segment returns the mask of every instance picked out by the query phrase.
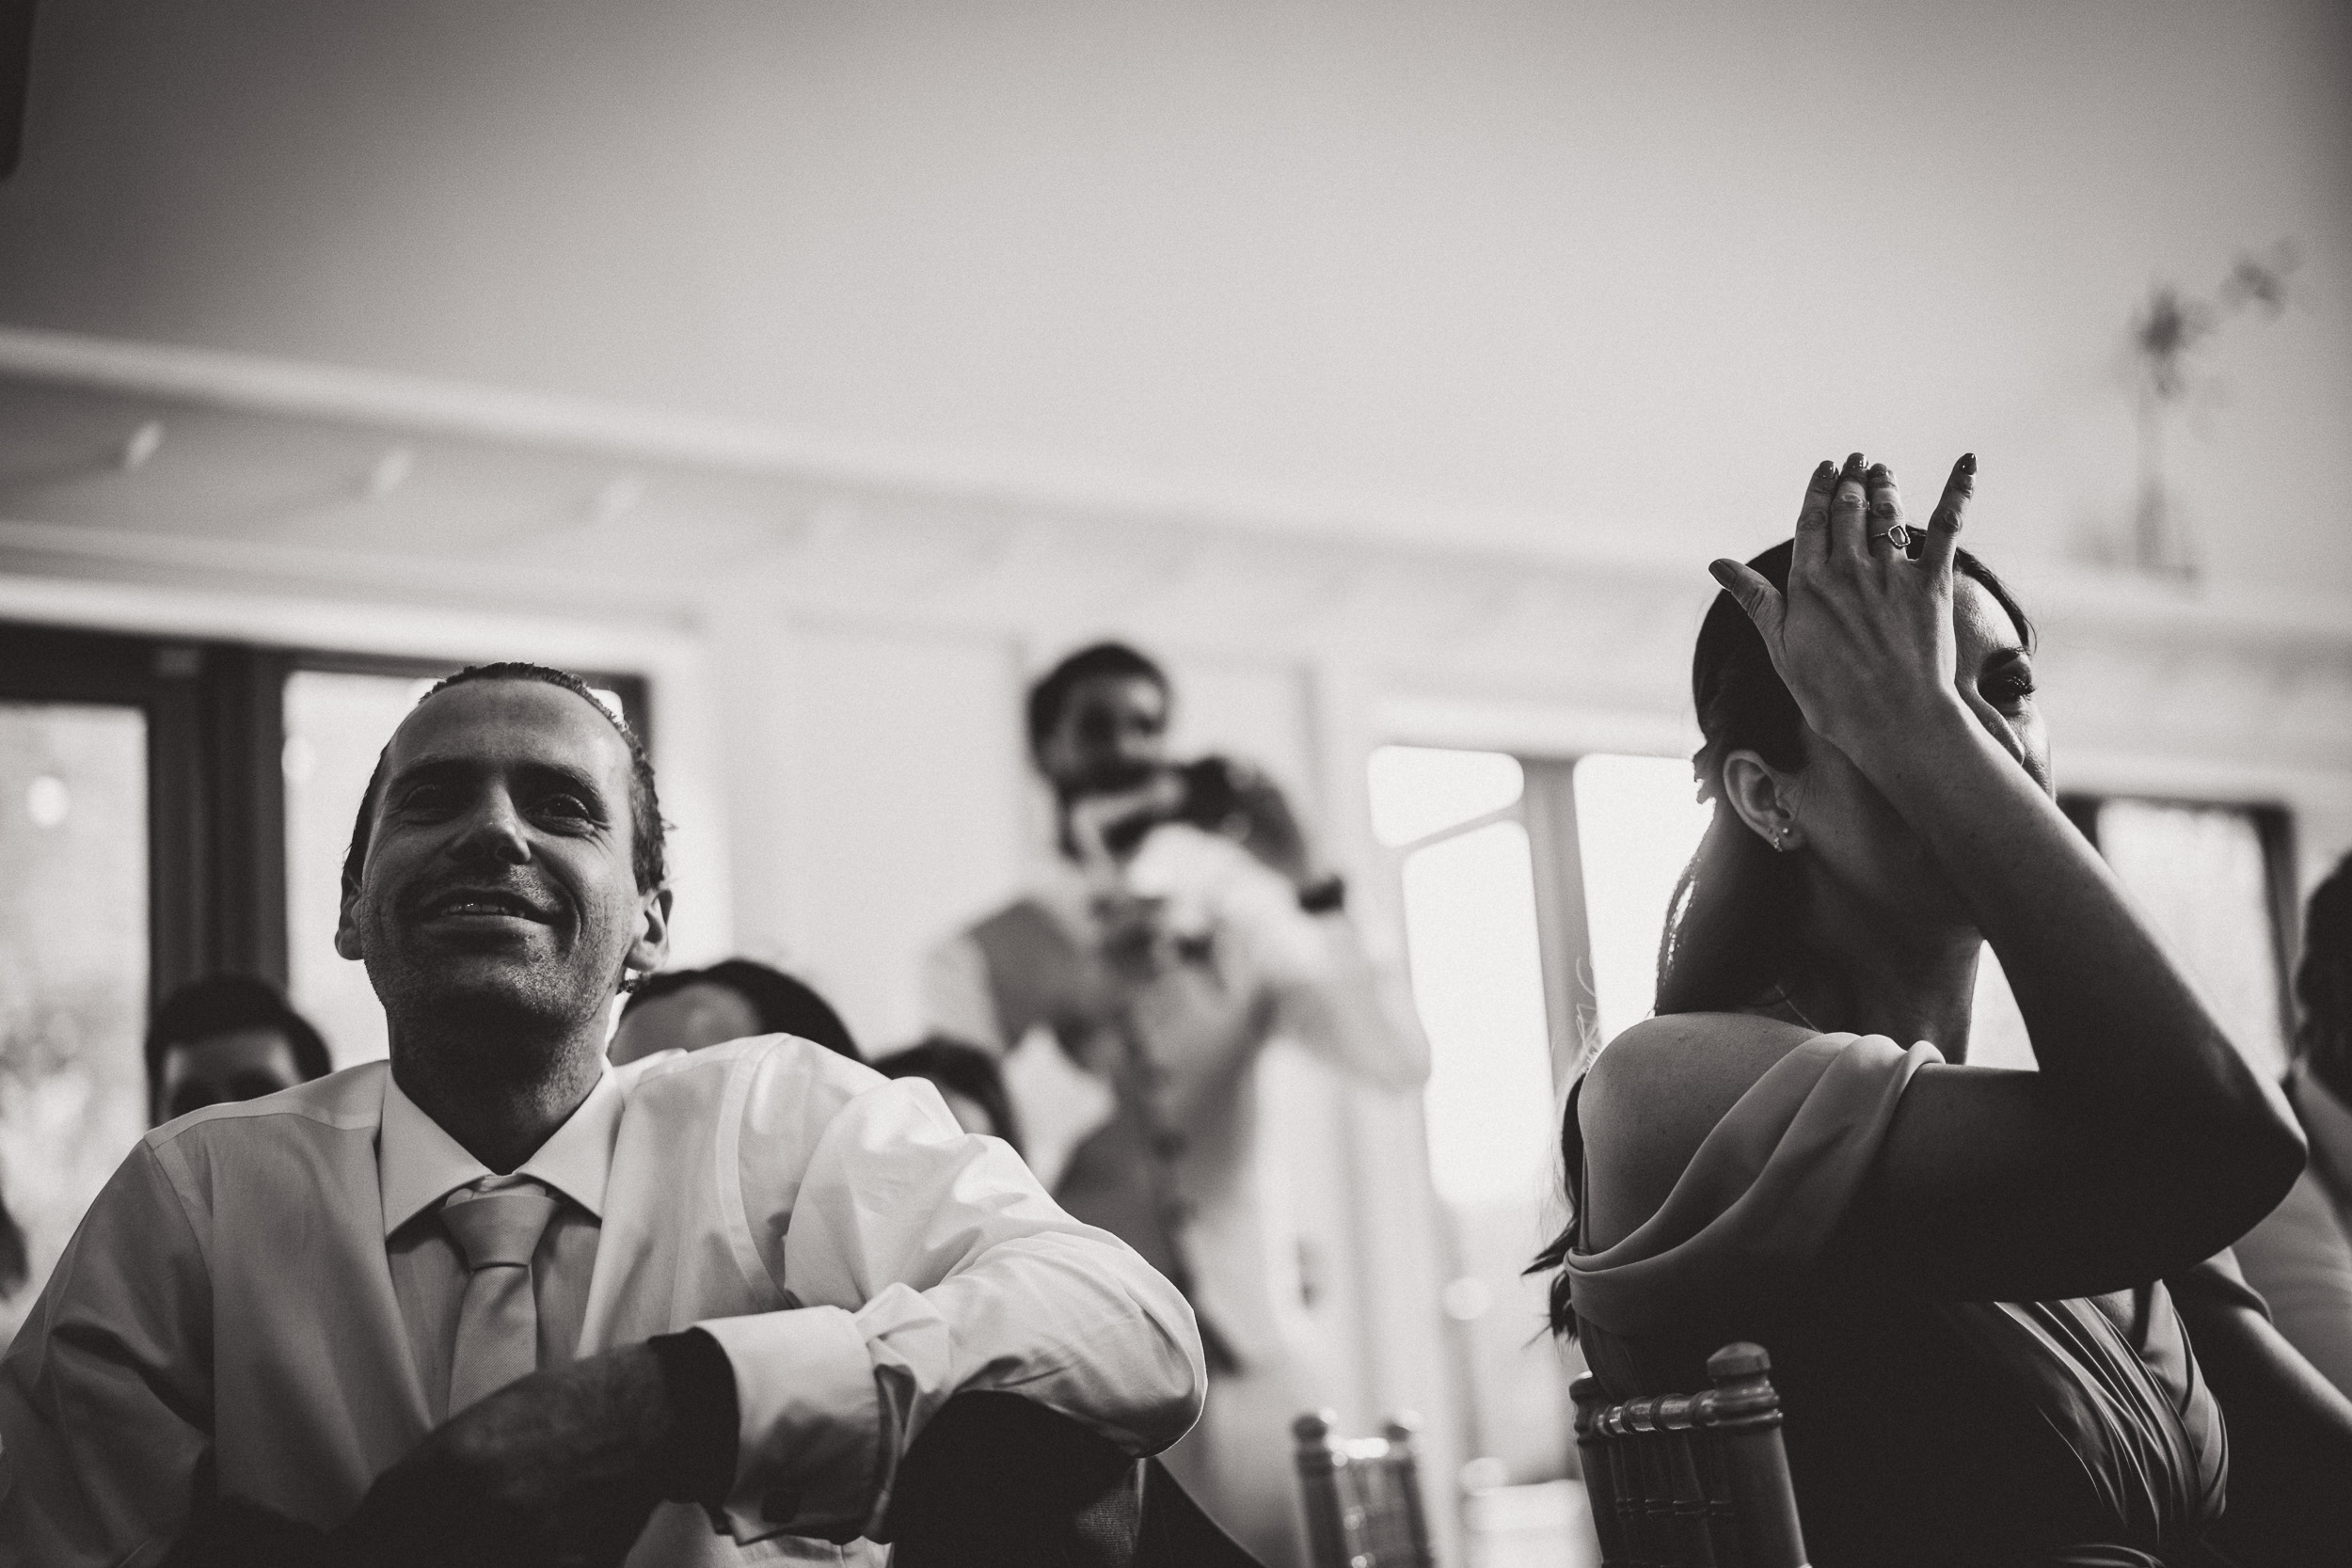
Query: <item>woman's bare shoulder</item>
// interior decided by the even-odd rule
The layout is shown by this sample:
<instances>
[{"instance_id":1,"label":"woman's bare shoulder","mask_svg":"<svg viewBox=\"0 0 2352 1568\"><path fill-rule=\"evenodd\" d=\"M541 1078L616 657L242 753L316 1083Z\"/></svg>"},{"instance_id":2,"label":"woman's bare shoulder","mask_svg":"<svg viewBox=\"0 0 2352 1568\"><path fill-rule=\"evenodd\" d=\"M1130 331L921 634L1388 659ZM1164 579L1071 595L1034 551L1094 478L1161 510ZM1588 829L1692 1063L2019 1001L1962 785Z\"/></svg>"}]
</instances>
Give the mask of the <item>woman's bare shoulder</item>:
<instances>
[{"instance_id":1,"label":"woman's bare shoulder","mask_svg":"<svg viewBox=\"0 0 2352 1568\"><path fill-rule=\"evenodd\" d=\"M1773 1019L1736 1013L1685 1013L1648 1018L1622 1033L1598 1053L1588 1074L1582 1103L1590 1110L1599 1103L1630 1101L1711 1099L1727 1094L1728 1098L1707 1122L1708 1127L1788 1053L1816 1035L1812 1029Z\"/></svg>"},{"instance_id":2,"label":"woman's bare shoulder","mask_svg":"<svg viewBox=\"0 0 2352 1568\"><path fill-rule=\"evenodd\" d=\"M1817 1032L1798 1025L1746 1014L1693 1013L1650 1018L1624 1032L1599 1053L1588 1073L1578 1104L1590 1164L1593 1240L1605 1247L1657 1210L1707 1136L1765 1072Z\"/></svg>"}]
</instances>

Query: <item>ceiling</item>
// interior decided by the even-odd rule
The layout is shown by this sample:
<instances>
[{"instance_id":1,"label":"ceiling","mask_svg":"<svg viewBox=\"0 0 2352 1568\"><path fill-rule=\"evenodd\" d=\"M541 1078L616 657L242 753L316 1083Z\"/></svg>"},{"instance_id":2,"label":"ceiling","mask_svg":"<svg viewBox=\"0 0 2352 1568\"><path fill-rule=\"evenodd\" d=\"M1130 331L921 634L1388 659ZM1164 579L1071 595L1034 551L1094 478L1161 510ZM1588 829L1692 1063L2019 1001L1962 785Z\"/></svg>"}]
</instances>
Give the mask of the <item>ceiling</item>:
<instances>
[{"instance_id":1,"label":"ceiling","mask_svg":"<svg viewBox=\"0 0 2352 1568\"><path fill-rule=\"evenodd\" d=\"M719 591L997 579L1032 556L1113 582L1247 540L1250 571L1302 550L1310 598L1348 572L1633 570L1692 579L1707 557L1768 542L1811 461L1853 444L1894 458L1919 488L1963 444L1985 465L1977 540L2026 576L2062 574L2121 537L2139 477L2124 327L2153 282L2208 293L2241 252L2292 238L2302 259L2284 317L2231 319L2196 356L2191 395L2166 425L2165 477L2204 553L2204 599L2324 620L2352 597L2352 16L2320 0L1947 8L1909 16L1822 0L1787 8L1247 3L1172 8L588 0L561 8L235 0L193 8L91 0L40 12L24 164L0 195L0 568L67 573L256 573L358 592L582 593L686 610ZM142 463L122 460L151 422L163 437Z\"/></svg>"}]
</instances>

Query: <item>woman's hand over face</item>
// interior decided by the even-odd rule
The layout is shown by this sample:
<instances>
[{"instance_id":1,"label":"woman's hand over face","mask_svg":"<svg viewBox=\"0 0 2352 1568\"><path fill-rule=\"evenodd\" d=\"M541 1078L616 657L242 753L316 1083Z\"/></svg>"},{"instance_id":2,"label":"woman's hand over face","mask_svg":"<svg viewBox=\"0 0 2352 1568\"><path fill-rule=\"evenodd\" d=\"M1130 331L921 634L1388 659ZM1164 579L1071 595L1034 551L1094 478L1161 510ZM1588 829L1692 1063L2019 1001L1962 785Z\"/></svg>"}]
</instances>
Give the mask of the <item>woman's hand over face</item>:
<instances>
[{"instance_id":1,"label":"woman's hand over face","mask_svg":"<svg viewBox=\"0 0 2352 1568\"><path fill-rule=\"evenodd\" d=\"M1906 523L1893 472L1854 453L1840 469L1824 461L1812 475L1800 512L1786 594L1757 573L1727 559L1714 562L1709 570L1756 624L1776 668L1811 728L1859 761L1875 741L1897 737L1941 704L1956 704L1953 560L1976 467L1973 453L1958 460L1924 533Z\"/></svg>"}]
</instances>

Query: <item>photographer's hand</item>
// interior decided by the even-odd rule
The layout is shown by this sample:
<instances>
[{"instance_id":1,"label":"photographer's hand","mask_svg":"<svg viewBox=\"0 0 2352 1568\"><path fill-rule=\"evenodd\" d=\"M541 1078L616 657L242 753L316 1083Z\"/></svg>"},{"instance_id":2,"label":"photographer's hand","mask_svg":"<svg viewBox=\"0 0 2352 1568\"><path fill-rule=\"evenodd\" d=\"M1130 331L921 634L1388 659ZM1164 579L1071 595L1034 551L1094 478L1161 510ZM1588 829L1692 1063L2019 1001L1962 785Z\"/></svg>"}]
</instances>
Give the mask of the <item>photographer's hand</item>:
<instances>
[{"instance_id":1,"label":"photographer's hand","mask_svg":"<svg viewBox=\"0 0 2352 1568\"><path fill-rule=\"evenodd\" d=\"M1265 770L1247 762L1224 758L1224 766L1232 799L1233 811L1216 829L1234 840L1264 864L1303 890L1322 876L1305 831L1279 785Z\"/></svg>"},{"instance_id":2,"label":"photographer's hand","mask_svg":"<svg viewBox=\"0 0 2352 1568\"><path fill-rule=\"evenodd\" d=\"M1182 783L1174 772L1157 771L1134 788L1083 797L1072 802L1067 811L1068 837L1081 867L1097 880L1107 885L1117 880L1119 869L1135 852L1152 826L1180 815L1184 799Z\"/></svg>"}]
</instances>

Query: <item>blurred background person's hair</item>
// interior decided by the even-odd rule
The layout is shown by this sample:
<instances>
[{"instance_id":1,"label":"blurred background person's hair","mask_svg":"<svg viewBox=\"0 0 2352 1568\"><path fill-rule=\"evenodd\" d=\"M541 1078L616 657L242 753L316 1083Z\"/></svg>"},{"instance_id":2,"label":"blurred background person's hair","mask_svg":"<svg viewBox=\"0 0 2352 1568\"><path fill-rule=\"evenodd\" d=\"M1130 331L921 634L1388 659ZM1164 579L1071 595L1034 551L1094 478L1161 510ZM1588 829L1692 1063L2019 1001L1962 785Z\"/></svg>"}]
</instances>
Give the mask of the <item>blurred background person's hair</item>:
<instances>
[{"instance_id":1,"label":"blurred background person's hair","mask_svg":"<svg viewBox=\"0 0 2352 1568\"><path fill-rule=\"evenodd\" d=\"M2300 1011L2284 1090L2309 1142L2309 1163L2301 1179L2278 1209L2238 1243L2235 1249L2248 1280L2265 1299L2279 1331L2341 1391L2352 1398L2352 856L2346 856L2314 890L2308 903L2294 993Z\"/></svg>"},{"instance_id":2,"label":"blurred background person's hair","mask_svg":"<svg viewBox=\"0 0 2352 1568\"><path fill-rule=\"evenodd\" d=\"M217 975L193 981L175 990L154 1010L145 1046L152 1121L157 1125L207 1105L252 1099L326 1075L334 1067L326 1040L270 981L253 976Z\"/></svg>"},{"instance_id":3,"label":"blurred background person's hair","mask_svg":"<svg viewBox=\"0 0 2352 1568\"><path fill-rule=\"evenodd\" d=\"M2303 937L2303 953L2295 977L2295 992L2300 1014L2294 1045L2297 1061L2341 1103L2352 1107L2352 855L2347 855L2314 890L2308 903ZM2347 1180L2346 1196L2352 1196L2352 1180ZM2352 1180L2352 1167L2340 1174Z\"/></svg>"},{"instance_id":4,"label":"blurred background person's hair","mask_svg":"<svg viewBox=\"0 0 2352 1568\"><path fill-rule=\"evenodd\" d=\"M26 1240L21 1227L7 1207L4 1197L0 1197L0 1300L11 1296L25 1284L29 1275L29 1259Z\"/></svg>"},{"instance_id":5,"label":"blurred background person's hair","mask_svg":"<svg viewBox=\"0 0 2352 1568\"><path fill-rule=\"evenodd\" d=\"M1104 641L1085 646L1066 656L1030 687L1025 699L1025 727L1031 756L1041 756L1070 699L1088 682L1104 679L1138 678L1156 686L1172 708L1173 689L1164 669L1150 657L1121 641Z\"/></svg>"},{"instance_id":6,"label":"blurred background person's hair","mask_svg":"<svg viewBox=\"0 0 2352 1568\"><path fill-rule=\"evenodd\" d=\"M875 1060L874 1067L889 1078L921 1077L933 1083L960 1124L968 1132L999 1137L1020 1152L1022 1146L1018 1122L997 1062L988 1053L971 1044L935 1034L909 1047Z\"/></svg>"},{"instance_id":7,"label":"blurred background person's hair","mask_svg":"<svg viewBox=\"0 0 2352 1568\"><path fill-rule=\"evenodd\" d=\"M645 977L629 996L608 1054L617 1066L663 1050L695 1050L742 1037L779 1033L800 1037L858 1062L864 1059L848 1026L828 1002L806 983L767 965L740 958L725 959L704 968L664 971Z\"/></svg>"}]
</instances>

